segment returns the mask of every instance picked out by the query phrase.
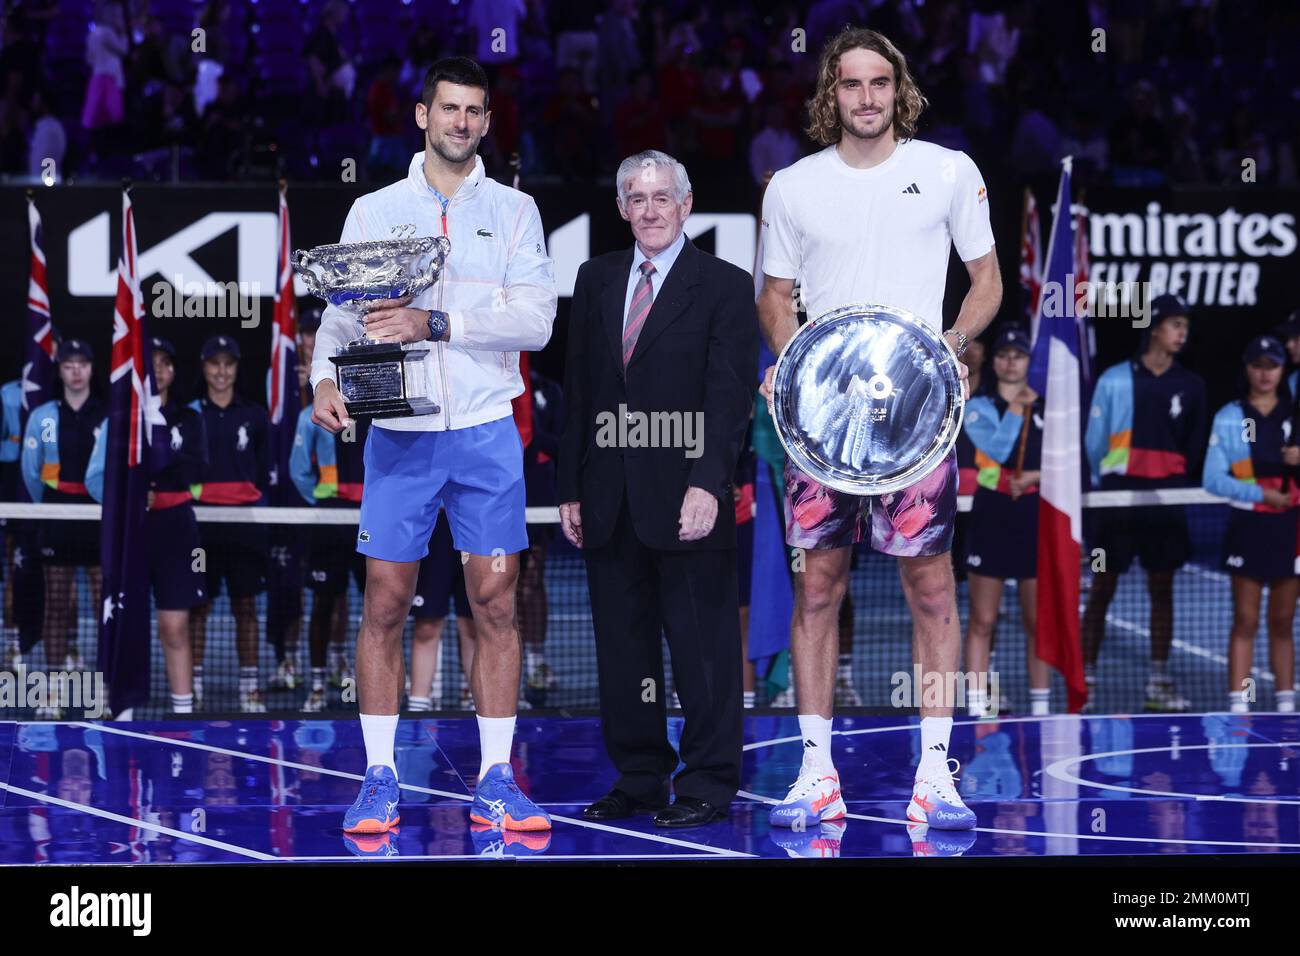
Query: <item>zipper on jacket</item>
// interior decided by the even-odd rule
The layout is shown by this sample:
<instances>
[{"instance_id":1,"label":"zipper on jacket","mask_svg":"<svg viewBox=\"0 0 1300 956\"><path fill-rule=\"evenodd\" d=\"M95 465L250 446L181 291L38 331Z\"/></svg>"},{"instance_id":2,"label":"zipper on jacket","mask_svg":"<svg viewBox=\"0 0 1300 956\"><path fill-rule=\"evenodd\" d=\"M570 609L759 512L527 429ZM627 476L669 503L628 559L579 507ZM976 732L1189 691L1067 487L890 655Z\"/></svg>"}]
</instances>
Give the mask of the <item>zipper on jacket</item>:
<instances>
[{"instance_id":1,"label":"zipper on jacket","mask_svg":"<svg viewBox=\"0 0 1300 956\"><path fill-rule=\"evenodd\" d=\"M451 419L450 415L451 399L448 380L445 368L444 347L447 343L443 341L435 343L437 350L439 370L444 392L444 417L447 430L451 430ZM438 284L438 305L439 311L444 311L443 304L446 278L444 273ZM448 237L447 214L447 208L451 203L450 197L446 206L442 208L442 220L443 236Z\"/></svg>"}]
</instances>

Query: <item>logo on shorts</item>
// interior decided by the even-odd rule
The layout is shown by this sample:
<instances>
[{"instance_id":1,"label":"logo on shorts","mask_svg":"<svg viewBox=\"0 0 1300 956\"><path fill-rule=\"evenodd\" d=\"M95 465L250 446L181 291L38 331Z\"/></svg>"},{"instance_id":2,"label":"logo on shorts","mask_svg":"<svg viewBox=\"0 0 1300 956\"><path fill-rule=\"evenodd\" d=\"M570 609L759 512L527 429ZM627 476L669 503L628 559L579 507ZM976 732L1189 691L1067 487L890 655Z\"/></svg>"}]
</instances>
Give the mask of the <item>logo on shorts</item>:
<instances>
[{"instance_id":1,"label":"logo on shorts","mask_svg":"<svg viewBox=\"0 0 1300 956\"><path fill-rule=\"evenodd\" d=\"M1228 555L1224 562L1229 566L1239 568L1244 566L1244 557L1240 555Z\"/></svg>"},{"instance_id":2,"label":"logo on shorts","mask_svg":"<svg viewBox=\"0 0 1300 956\"><path fill-rule=\"evenodd\" d=\"M364 529L359 532L358 536L358 540L362 542L370 542L370 533Z\"/></svg>"},{"instance_id":3,"label":"logo on shorts","mask_svg":"<svg viewBox=\"0 0 1300 956\"><path fill-rule=\"evenodd\" d=\"M982 558L976 554L969 554L967 560L967 562L970 566L977 567L982 563Z\"/></svg>"}]
</instances>

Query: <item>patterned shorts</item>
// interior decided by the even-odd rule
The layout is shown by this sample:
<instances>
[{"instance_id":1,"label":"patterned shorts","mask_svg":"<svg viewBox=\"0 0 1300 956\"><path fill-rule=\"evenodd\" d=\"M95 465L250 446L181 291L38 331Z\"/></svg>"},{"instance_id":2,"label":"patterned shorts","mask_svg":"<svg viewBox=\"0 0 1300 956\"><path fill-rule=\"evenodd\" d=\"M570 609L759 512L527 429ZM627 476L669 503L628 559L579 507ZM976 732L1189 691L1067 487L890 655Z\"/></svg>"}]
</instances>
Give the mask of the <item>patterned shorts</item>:
<instances>
[{"instance_id":1,"label":"patterned shorts","mask_svg":"<svg viewBox=\"0 0 1300 956\"><path fill-rule=\"evenodd\" d=\"M799 470L787 459L784 472L785 486L784 504L787 546L819 551L848 546L869 540L873 551L901 557L938 555L951 550L957 506L958 469L955 447L941 464L917 483L898 492L876 496L857 496L830 489Z\"/></svg>"}]
</instances>

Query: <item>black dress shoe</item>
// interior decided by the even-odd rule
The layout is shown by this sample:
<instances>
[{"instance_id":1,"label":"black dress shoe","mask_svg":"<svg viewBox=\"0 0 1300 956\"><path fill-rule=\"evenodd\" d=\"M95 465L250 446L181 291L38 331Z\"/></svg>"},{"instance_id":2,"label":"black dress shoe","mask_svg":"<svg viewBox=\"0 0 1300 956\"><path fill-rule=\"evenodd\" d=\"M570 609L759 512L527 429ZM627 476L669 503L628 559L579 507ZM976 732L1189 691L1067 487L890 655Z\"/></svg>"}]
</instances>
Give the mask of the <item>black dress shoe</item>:
<instances>
[{"instance_id":1,"label":"black dress shoe","mask_svg":"<svg viewBox=\"0 0 1300 956\"><path fill-rule=\"evenodd\" d=\"M654 816L654 825L666 827L684 827L704 825L727 817L726 808L718 807L698 799L686 796L678 796L676 802L660 811Z\"/></svg>"},{"instance_id":2,"label":"black dress shoe","mask_svg":"<svg viewBox=\"0 0 1300 956\"><path fill-rule=\"evenodd\" d=\"M665 802L646 803L621 790L615 788L586 808L581 815L588 820L601 821L626 818L640 812L655 812L664 809Z\"/></svg>"}]
</instances>

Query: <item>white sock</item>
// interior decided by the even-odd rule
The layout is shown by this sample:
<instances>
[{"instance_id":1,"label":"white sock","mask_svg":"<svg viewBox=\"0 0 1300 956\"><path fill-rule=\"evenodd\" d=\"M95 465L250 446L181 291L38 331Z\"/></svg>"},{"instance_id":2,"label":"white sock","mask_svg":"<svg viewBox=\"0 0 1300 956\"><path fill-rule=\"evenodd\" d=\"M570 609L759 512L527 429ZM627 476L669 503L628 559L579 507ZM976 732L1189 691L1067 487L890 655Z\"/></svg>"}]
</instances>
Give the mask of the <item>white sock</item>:
<instances>
[{"instance_id":1,"label":"white sock","mask_svg":"<svg viewBox=\"0 0 1300 956\"><path fill-rule=\"evenodd\" d=\"M249 693L258 689L258 671L257 667L241 667L239 670L239 685L241 693Z\"/></svg>"},{"instance_id":2,"label":"white sock","mask_svg":"<svg viewBox=\"0 0 1300 956\"><path fill-rule=\"evenodd\" d=\"M171 694L172 712L178 714L193 714L193 709L194 695L192 693L183 695L177 694Z\"/></svg>"},{"instance_id":3,"label":"white sock","mask_svg":"<svg viewBox=\"0 0 1300 956\"><path fill-rule=\"evenodd\" d=\"M837 662L837 679L851 679L852 675L852 654L839 654Z\"/></svg>"},{"instance_id":4,"label":"white sock","mask_svg":"<svg viewBox=\"0 0 1300 956\"><path fill-rule=\"evenodd\" d=\"M1249 713L1249 704L1245 697L1244 692L1230 692L1228 696L1229 698L1229 709L1230 713Z\"/></svg>"},{"instance_id":5,"label":"white sock","mask_svg":"<svg viewBox=\"0 0 1300 956\"><path fill-rule=\"evenodd\" d=\"M982 717L988 709L989 696L987 691L982 689L973 689L966 694L970 717Z\"/></svg>"},{"instance_id":6,"label":"white sock","mask_svg":"<svg viewBox=\"0 0 1300 956\"><path fill-rule=\"evenodd\" d=\"M743 707L746 709L754 708L756 700L756 691L743 691Z\"/></svg>"},{"instance_id":7,"label":"white sock","mask_svg":"<svg viewBox=\"0 0 1300 956\"><path fill-rule=\"evenodd\" d=\"M1045 716L1050 714L1050 688L1030 688L1031 716Z\"/></svg>"},{"instance_id":8,"label":"white sock","mask_svg":"<svg viewBox=\"0 0 1300 956\"><path fill-rule=\"evenodd\" d=\"M388 766L396 774L394 754L394 742L399 715L375 715L361 714L360 718L367 759L366 763L367 769L373 766Z\"/></svg>"},{"instance_id":9,"label":"white sock","mask_svg":"<svg viewBox=\"0 0 1300 956\"><path fill-rule=\"evenodd\" d=\"M496 718L476 716L479 731L481 755L479 778L481 780L491 766L501 763L509 763L516 720L515 716Z\"/></svg>"},{"instance_id":10,"label":"white sock","mask_svg":"<svg viewBox=\"0 0 1300 956\"><path fill-rule=\"evenodd\" d=\"M323 690L326 676L326 672L325 668L311 667L312 690Z\"/></svg>"},{"instance_id":11,"label":"white sock","mask_svg":"<svg viewBox=\"0 0 1300 956\"><path fill-rule=\"evenodd\" d=\"M1276 707L1278 712L1285 713L1291 713L1295 712L1296 693L1293 688L1292 690L1278 690L1276 693Z\"/></svg>"},{"instance_id":12,"label":"white sock","mask_svg":"<svg viewBox=\"0 0 1300 956\"><path fill-rule=\"evenodd\" d=\"M432 710L432 701L431 697L411 696L408 701L407 709L412 712L428 712Z\"/></svg>"},{"instance_id":13,"label":"white sock","mask_svg":"<svg viewBox=\"0 0 1300 956\"><path fill-rule=\"evenodd\" d=\"M953 721L951 717L931 717L922 717L920 722L922 750L918 774L921 766L937 763L947 767L948 752L950 736Z\"/></svg>"},{"instance_id":14,"label":"white sock","mask_svg":"<svg viewBox=\"0 0 1300 956\"><path fill-rule=\"evenodd\" d=\"M832 720L816 714L798 714L798 721L804 744L804 756L817 761L828 767L833 766L831 743L832 731Z\"/></svg>"},{"instance_id":15,"label":"white sock","mask_svg":"<svg viewBox=\"0 0 1300 956\"><path fill-rule=\"evenodd\" d=\"M536 672L544 662L544 654L540 651L530 649L525 651L526 659L526 667L529 673Z\"/></svg>"}]
</instances>

